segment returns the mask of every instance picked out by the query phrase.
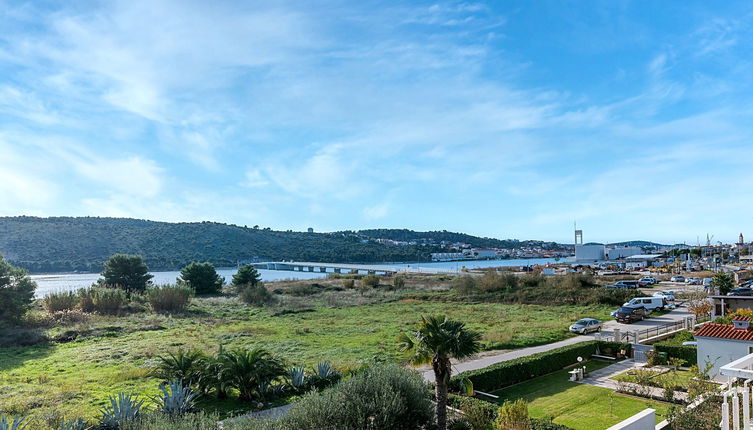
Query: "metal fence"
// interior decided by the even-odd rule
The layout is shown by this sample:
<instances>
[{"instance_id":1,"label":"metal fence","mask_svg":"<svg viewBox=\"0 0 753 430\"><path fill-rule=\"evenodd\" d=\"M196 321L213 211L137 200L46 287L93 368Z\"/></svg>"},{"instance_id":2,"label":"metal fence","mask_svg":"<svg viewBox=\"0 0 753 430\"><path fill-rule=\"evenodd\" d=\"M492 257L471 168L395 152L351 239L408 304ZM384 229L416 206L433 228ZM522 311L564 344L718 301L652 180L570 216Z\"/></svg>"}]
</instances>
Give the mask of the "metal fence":
<instances>
[{"instance_id":1,"label":"metal fence","mask_svg":"<svg viewBox=\"0 0 753 430\"><path fill-rule=\"evenodd\" d=\"M694 329L697 325L709 320L708 317L701 318L689 317L685 319L677 321L643 329L637 330L615 330L611 336L603 334L600 338L604 340L612 340L618 342L638 343L644 340L660 336L666 334L686 329Z\"/></svg>"}]
</instances>

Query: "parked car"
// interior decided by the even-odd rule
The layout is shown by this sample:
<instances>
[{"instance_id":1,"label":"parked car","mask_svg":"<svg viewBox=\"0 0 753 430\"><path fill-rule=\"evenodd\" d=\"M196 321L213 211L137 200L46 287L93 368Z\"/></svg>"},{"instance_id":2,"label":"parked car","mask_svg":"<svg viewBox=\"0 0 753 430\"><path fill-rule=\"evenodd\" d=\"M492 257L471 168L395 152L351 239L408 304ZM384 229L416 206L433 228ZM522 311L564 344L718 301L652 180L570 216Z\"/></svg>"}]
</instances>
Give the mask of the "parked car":
<instances>
[{"instance_id":1,"label":"parked car","mask_svg":"<svg viewBox=\"0 0 753 430\"><path fill-rule=\"evenodd\" d=\"M573 324L569 327L569 331L575 333L582 334L586 334L601 331L603 323L599 320L591 318L584 318L579 320Z\"/></svg>"},{"instance_id":2,"label":"parked car","mask_svg":"<svg viewBox=\"0 0 753 430\"><path fill-rule=\"evenodd\" d=\"M642 285L653 285L658 283L659 282L656 278L649 276L643 276L638 282Z\"/></svg>"},{"instance_id":3,"label":"parked car","mask_svg":"<svg viewBox=\"0 0 753 430\"><path fill-rule=\"evenodd\" d=\"M753 288L745 287L743 288L738 288L734 289L727 293L727 296L753 296Z\"/></svg>"},{"instance_id":4,"label":"parked car","mask_svg":"<svg viewBox=\"0 0 753 430\"><path fill-rule=\"evenodd\" d=\"M689 285L701 285L702 281L701 278L691 277L690 278L686 278L685 283Z\"/></svg>"},{"instance_id":5,"label":"parked car","mask_svg":"<svg viewBox=\"0 0 753 430\"><path fill-rule=\"evenodd\" d=\"M605 286L606 289L629 289L634 287L631 287L631 286L619 283L614 283L616 284L613 284Z\"/></svg>"},{"instance_id":6,"label":"parked car","mask_svg":"<svg viewBox=\"0 0 753 430\"><path fill-rule=\"evenodd\" d=\"M640 281L634 280L618 280L616 284L626 285L629 288L637 289L641 285Z\"/></svg>"},{"instance_id":7,"label":"parked car","mask_svg":"<svg viewBox=\"0 0 753 430\"><path fill-rule=\"evenodd\" d=\"M642 306L622 306L617 311L615 315L615 320L619 322L626 323L631 323L635 321L640 321L644 319L647 314L646 309Z\"/></svg>"},{"instance_id":8,"label":"parked car","mask_svg":"<svg viewBox=\"0 0 753 430\"><path fill-rule=\"evenodd\" d=\"M660 291L652 294L653 297L658 297L663 298L668 302L672 302L676 301L674 295L666 291Z\"/></svg>"},{"instance_id":9,"label":"parked car","mask_svg":"<svg viewBox=\"0 0 753 430\"><path fill-rule=\"evenodd\" d=\"M684 276L676 275L677 276L672 276L670 280L672 282L685 282L685 278Z\"/></svg>"},{"instance_id":10,"label":"parked car","mask_svg":"<svg viewBox=\"0 0 753 430\"><path fill-rule=\"evenodd\" d=\"M663 297L638 297L631 300L622 306L640 306L644 307L647 311L659 310L663 310L667 305L667 300Z\"/></svg>"}]
</instances>

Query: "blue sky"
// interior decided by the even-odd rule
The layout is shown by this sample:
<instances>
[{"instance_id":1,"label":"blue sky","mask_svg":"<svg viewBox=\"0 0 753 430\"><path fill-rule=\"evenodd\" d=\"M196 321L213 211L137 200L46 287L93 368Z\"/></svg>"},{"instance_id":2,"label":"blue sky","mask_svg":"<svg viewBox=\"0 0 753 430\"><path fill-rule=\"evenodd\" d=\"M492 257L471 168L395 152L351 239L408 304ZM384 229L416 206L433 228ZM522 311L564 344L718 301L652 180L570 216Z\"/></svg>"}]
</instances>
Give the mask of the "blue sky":
<instances>
[{"instance_id":1,"label":"blue sky","mask_svg":"<svg viewBox=\"0 0 753 430\"><path fill-rule=\"evenodd\" d=\"M488 2L381 2L359 1L253 2L133 1L2 2L0 14L0 214L124 216L170 221L206 220L298 230L313 227L319 231L381 227L452 230L493 237L571 241L574 220L585 232L586 241L649 240L692 243L707 233L731 243L741 231L753 237L753 87L753 5L749 2L658 1Z\"/></svg>"}]
</instances>

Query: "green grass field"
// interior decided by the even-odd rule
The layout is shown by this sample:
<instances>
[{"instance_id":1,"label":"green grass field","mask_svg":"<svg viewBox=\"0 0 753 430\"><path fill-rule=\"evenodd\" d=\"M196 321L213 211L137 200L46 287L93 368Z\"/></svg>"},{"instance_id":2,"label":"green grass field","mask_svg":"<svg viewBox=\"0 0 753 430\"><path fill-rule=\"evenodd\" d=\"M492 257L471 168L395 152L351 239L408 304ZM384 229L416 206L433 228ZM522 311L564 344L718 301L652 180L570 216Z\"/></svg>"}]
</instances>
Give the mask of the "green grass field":
<instances>
[{"instance_id":1,"label":"green grass field","mask_svg":"<svg viewBox=\"0 0 753 430\"><path fill-rule=\"evenodd\" d=\"M664 403L618 394L609 389L572 382L568 380L569 375L566 369L497 391L491 394L500 396L500 402L522 398L529 402L529 415L536 418L553 418L554 422L565 425L577 430L603 430L649 407L657 410L657 423L665 419L669 405ZM595 361L586 362L588 372L612 364Z\"/></svg>"},{"instance_id":2,"label":"green grass field","mask_svg":"<svg viewBox=\"0 0 753 430\"><path fill-rule=\"evenodd\" d=\"M297 313L283 312L278 308L265 309L246 306L233 297L197 298L186 313L171 316L142 312L119 317L94 315L86 322L40 329L51 338L77 338L72 341L0 349L0 414L31 415L40 423L60 415L94 417L109 395L122 391L145 394L156 394L158 381L148 375L158 355L181 348L196 347L213 353L221 343L226 347L264 347L293 364L311 366L327 359L340 368L353 367L376 358L397 361L402 360L395 347L395 338L400 332L413 329L421 315L444 314L467 323L469 327L482 333L487 349L511 349L557 341L571 336L566 329L572 321L585 316L604 318L611 307L514 305L407 300L343 307L300 309ZM249 407L232 400L220 404L212 403L210 408L226 412Z\"/></svg>"}]
</instances>

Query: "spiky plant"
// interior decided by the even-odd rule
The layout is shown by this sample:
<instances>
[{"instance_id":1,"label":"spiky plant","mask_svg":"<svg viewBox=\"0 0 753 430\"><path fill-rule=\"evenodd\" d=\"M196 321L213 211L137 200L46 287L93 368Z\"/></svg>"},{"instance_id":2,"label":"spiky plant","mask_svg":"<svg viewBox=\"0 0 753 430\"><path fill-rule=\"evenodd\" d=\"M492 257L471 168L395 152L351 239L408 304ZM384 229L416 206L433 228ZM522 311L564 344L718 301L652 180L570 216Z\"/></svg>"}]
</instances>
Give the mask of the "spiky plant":
<instances>
[{"instance_id":1,"label":"spiky plant","mask_svg":"<svg viewBox=\"0 0 753 430\"><path fill-rule=\"evenodd\" d=\"M182 415L191 412L194 408L198 394L189 388L184 386L180 381L171 381L166 384L160 384L161 394L152 399L160 411L169 415Z\"/></svg>"},{"instance_id":2,"label":"spiky plant","mask_svg":"<svg viewBox=\"0 0 753 430\"><path fill-rule=\"evenodd\" d=\"M67 420L63 420L54 430L85 430L88 428L86 423L83 419L79 418L77 419Z\"/></svg>"},{"instance_id":3,"label":"spiky plant","mask_svg":"<svg viewBox=\"0 0 753 430\"><path fill-rule=\"evenodd\" d=\"M288 373L288 377L290 385L295 391L301 391L305 388L306 380L306 375L305 370L303 366L298 366L290 369Z\"/></svg>"},{"instance_id":4,"label":"spiky plant","mask_svg":"<svg viewBox=\"0 0 753 430\"><path fill-rule=\"evenodd\" d=\"M27 427L28 423L24 423L24 418L17 418L11 419L3 415L0 419L0 430L22 430Z\"/></svg>"},{"instance_id":5,"label":"spiky plant","mask_svg":"<svg viewBox=\"0 0 753 430\"><path fill-rule=\"evenodd\" d=\"M323 389L335 384L342 378L342 375L332 367L328 360L323 362L319 362L313 370L313 374L309 378L309 384L318 389Z\"/></svg>"},{"instance_id":6,"label":"spiky plant","mask_svg":"<svg viewBox=\"0 0 753 430\"><path fill-rule=\"evenodd\" d=\"M133 421L140 417L144 401L131 394L120 393L116 396L109 396L109 405L101 410L100 427L109 430L116 430L120 428L122 424Z\"/></svg>"}]
</instances>

